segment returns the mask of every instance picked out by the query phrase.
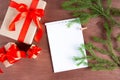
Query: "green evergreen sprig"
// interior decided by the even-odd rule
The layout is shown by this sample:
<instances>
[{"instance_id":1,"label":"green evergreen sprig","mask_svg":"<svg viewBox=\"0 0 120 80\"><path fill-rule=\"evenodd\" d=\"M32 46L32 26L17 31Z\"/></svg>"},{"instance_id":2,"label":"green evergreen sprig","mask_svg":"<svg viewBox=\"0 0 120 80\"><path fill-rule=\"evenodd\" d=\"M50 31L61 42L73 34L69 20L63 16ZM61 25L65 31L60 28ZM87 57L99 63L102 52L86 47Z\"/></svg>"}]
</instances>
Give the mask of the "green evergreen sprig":
<instances>
[{"instance_id":1,"label":"green evergreen sprig","mask_svg":"<svg viewBox=\"0 0 120 80\"><path fill-rule=\"evenodd\" d=\"M120 67L120 56L117 56L115 52L114 51L113 47L111 43L112 43L111 40L111 30L107 23L105 23L104 28L105 26L106 34L107 38L101 41L101 38L97 37L95 37L92 39L96 42L98 42L108 47L106 48L108 49L103 48L105 49L102 49L93 45L92 43L87 43L83 46L85 47L80 47L80 49L81 53L83 57L75 56L74 59L75 61L80 62L76 65L84 64L82 62L86 60L87 58L89 61L88 65L91 69L92 67L92 70L112 70ZM105 59L101 57L97 56L96 52L98 52L102 54L103 55L105 55L109 57L109 59ZM87 56L85 55L82 54L86 54L81 50L84 50L85 48L89 53Z\"/></svg>"},{"instance_id":2,"label":"green evergreen sprig","mask_svg":"<svg viewBox=\"0 0 120 80\"><path fill-rule=\"evenodd\" d=\"M105 5L104 7L103 3L105 0L67 0L69 1L65 1L62 5L62 7L66 10L70 10L73 14L73 16L78 17L79 17L82 24L84 24L88 22L91 18L98 17L100 16L107 20L109 22L111 22L110 25L116 25L114 24L120 25L113 17L117 15L120 15L119 12L120 14L120 10L116 8L112 8L111 6L111 2L113 1L109 0L106 0L106 7Z\"/></svg>"},{"instance_id":3,"label":"green evergreen sprig","mask_svg":"<svg viewBox=\"0 0 120 80\"><path fill-rule=\"evenodd\" d=\"M118 68L120 68L120 55L115 54L120 51L120 45L119 47L120 41L120 34L116 37L116 41L118 44L117 48L114 48L114 44L111 42L113 42L112 35L112 31L115 25L120 26L120 22L119 24L114 18L116 16L120 17L120 9L116 8L114 8L111 6L112 0L68 0L64 2L62 6L65 10L68 10L72 12L74 17L79 17L81 24L83 25L88 22L91 18L100 17L104 19L105 19L104 26L105 32L106 37L99 37L95 36L93 37L93 41L97 42L101 44L106 47L103 49L98 47L91 43L87 43L79 49L83 57L76 56L75 55L74 60L78 62L78 64L76 65L86 64L85 60L88 59L89 61L88 66L94 70L112 70ZM97 56L96 52L98 52L102 54L103 55L105 55L110 58L108 59L107 59ZM86 49L89 54L86 56L84 53L83 49ZM72 24L74 22L78 22L78 20L75 20L70 23ZM104 2L107 5L103 5ZM70 24L69 25L70 27Z\"/></svg>"}]
</instances>

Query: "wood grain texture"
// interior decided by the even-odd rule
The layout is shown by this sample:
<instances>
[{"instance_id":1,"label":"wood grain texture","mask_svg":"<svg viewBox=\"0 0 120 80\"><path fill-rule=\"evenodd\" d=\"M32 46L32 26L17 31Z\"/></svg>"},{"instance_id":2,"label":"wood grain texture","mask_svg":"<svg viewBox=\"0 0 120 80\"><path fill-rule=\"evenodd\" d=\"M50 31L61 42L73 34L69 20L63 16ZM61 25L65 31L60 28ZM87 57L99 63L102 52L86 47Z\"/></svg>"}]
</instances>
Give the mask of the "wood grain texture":
<instances>
[{"instance_id":1,"label":"wood grain texture","mask_svg":"<svg viewBox=\"0 0 120 80\"><path fill-rule=\"evenodd\" d=\"M2 63L0 63L0 67L3 69L4 73L2 74L0 74L0 80L120 80L120 69L115 70L111 71L92 71L88 68L74 70L58 73L53 73L51 58L50 53L48 41L47 36L46 29L44 25L44 23L53 21L67 19L72 18L72 17L69 12L64 10L61 8L61 4L67 0L44 0L48 3L47 4L45 11L45 15L42 19L43 26L44 32L44 34L40 42L38 43L37 44L38 45L42 48L42 51L40 55L35 60L33 59L22 59L18 62L16 63L12 66L6 69ZM88 26L88 29L83 32L85 40L85 42L87 42L91 41L91 37L90 36L94 35L101 36L102 32L101 33L100 24L102 24L97 22L101 20L100 18L96 18L91 20L90 21L86 26ZM4 15L7 9L9 2L8 0L0 0L0 24L1 24L4 17ZM3 36L0 36L0 46L4 45L8 42L12 41L16 42L14 40L7 38ZM116 7L120 8L120 0L111 0L113 1L112 5L115 7ZM100 45L95 43L95 45L100 46ZM117 31L119 32L118 29ZM117 33L116 30L115 32ZM33 43L35 43L36 44L34 41Z\"/></svg>"}]
</instances>

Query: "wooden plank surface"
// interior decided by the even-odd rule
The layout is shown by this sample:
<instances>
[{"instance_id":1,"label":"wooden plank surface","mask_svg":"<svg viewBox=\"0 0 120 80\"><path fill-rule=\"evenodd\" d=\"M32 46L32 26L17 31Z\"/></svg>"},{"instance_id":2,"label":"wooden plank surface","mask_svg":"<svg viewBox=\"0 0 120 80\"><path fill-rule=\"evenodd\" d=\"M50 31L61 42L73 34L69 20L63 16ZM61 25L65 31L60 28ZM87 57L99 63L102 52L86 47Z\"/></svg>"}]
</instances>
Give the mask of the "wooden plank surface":
<instances>
[{"instance_id":1,"label":"wooden plank surface","mask_svg":"<svg viewBox=\"0 0 120 80\"><path fill-rule=\"evenodd\" d=\"M44 0L48 3L47 4L45 11L45 15L42 19L43 27L44 31L44 35L39 43L37 43L42 49L42 51L38 58L34 60L35 59L23 59L16 63L12 66L6 69L2 63L0 63L0 68L2 68L4 72L3 74L0 74L0 80L120 80L120 69L115 70L111 71L92 71L88 68L82 69L73 70L59 73L53 73L52 65L49 48L48 40L46 32L46 27L45 29L44 23L53 21L67 19L72 18L68 11L66 11L61 8L61 4L67 0ZM100 18L94 18L96 19L92 19L88 24L87 23L88 29L83 32L85 40L85 42L87 42L91 41L91 37L89 36L95 35L99 36L101 35L101 31L100 26L101 23L99 23L97 22L101 20ZM8 0L0 0L0 24L1 24L4 17L4 15L7 9L9 2ZM4 45L8 42L12 41L15 42L14 40L7 38L3 36L0 36L0 46ZM116 7L120 8L120 0L111 0L113 1L112 5L115 7ZM100 46L101 45L94 43L98 46ZM119 33L119 30L115 30L118 31ZM35 41L34 43L36 44Z\"/></svg>"}]
</instances>

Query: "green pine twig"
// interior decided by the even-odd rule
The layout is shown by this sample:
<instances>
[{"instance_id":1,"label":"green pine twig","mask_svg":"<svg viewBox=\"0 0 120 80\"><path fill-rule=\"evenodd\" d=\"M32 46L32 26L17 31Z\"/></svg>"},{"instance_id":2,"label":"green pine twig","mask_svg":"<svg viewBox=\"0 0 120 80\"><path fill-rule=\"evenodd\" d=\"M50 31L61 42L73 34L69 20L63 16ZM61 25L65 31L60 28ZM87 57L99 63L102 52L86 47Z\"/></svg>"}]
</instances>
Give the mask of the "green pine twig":
<instances>
[{"instance_id":1,"label":"green pine twig","mask_svg":"<svg viewBox=\"0 0 120 80\"><path fill-rule=\"evenodd\" d=\"M79 65L86 62L85 61L87 58L89 62L88 64L90 68L91 66L92 70L112 70L118 68L120 68L120 55L116 55L116 50L117 52L119 48L120 50L119 45L117 49L114 49L114 44L111 42L113 41L111 37L112 37L112 30L114 26L115 25L116 25L120 26L120 23L115 20L114 17L115 16L120 16L120 9L116 8L114 8L111 6L112 0L106 0L106 6L103 5L103 0L68 0L64 2L62 6L63 6L64 9L69 10L73 13L73 16L81 18L80 19L81 24L84 24L88 22L91 18L100 17L104 19L105 19L104 28L106 31L106 38L94 37L93 38L94 41L106 46L106 48L104 49L102 49L90 43L84 45L84 47L82 47L81 46L80 51L83 57L76 56L75 55L74 60L78 62L77 66L78 65ZM102 54L103 55L109 56L108 57L112 60L105 59L97 56L95 52L96 52L96 51ZM89 54L90 55L85 56L82 50L83 48L87 50ZM116 38L117 42L119 41L119 37ZM73 22L75 22L74 20Z\"/></svg>"}]
</instances>

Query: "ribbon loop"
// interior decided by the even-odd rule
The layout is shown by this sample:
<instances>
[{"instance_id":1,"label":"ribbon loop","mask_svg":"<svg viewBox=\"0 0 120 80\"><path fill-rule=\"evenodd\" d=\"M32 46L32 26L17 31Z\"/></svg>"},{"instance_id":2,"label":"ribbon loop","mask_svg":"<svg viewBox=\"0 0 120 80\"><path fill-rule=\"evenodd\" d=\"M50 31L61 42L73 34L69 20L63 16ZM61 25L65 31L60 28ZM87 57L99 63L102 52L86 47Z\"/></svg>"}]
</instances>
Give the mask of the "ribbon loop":
<instances>
[{"instance_id":1,"label":"ribbon loop","mask_svg":"<svg viewBox=\"0 0 120 80\"><path fill-rule=\"evenodd\" d=\"M36 11L35 9L35 14L40 17L44 16L44 10L42 9L37 9Z\"/></svg>"},{"instance_id":2,"label":"ribbon loop","mask_svg":"<svg viewBox=\"0 0 120 80\"><path fill-rule=\"evenodd\" d=\"M36 57L40 52L41 50L42 49L37 46L33 45L31 47L27 52L29 58L31 58L35 55Z\"/></svg>"},{"instance_id":3,"label":"ribbon loop","mask_svg":"<svg viewBox=\"0 0 120 80\"><path fill-rule=\"evenodd\" d=\"M17 8L16 9L21 12L24 12L28 10L27 6L24 4L19 4Z\"/></svg>"}]
</instances>

